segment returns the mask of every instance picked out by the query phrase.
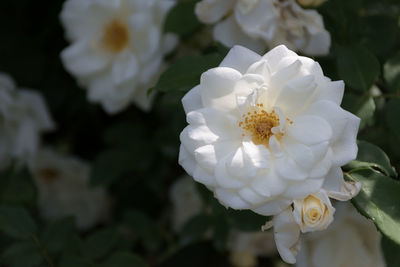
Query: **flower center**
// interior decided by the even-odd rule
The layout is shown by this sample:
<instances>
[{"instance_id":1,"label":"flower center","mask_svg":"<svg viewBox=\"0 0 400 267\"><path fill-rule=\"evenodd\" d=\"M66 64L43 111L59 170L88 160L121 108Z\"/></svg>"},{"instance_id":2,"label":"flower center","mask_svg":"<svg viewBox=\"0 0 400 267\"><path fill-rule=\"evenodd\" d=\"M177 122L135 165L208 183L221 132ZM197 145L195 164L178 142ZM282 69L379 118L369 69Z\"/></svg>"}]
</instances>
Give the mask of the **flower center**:
<instances>
[{"instance_id":1,"label":"flower center","mask_svg":"<svg viewBox=\"0 0 400 267\"><path fill-rule=\"evenodd\" d=\"M49 183L53 182L55 180L59 177L59 175L58 171L52 168L44 168L39 171L40 178L45 181L43 182Z\"/></svg>"},{"instance_id":2,"label":"flower center","mask_svg":"<svg viewBox=\"0 0 400 267\"><path fill-rule=\"evenodd\" d=\"M263 104L257 104L257 107L253 111L243 115L243 120L238 123L239 127L251 134L252 140L256 145L261 145L269 146L269 138L273 135L272 128L280 125L279 118L275 111L269 112L263 109ZM280 133L275 136L280 139L284 135Z\"/></svg>"},{"instance_id":3,"label":"flower center","mask_svg":"<svg viewBox=\"0 0 400 267\"><path fill-rule=\"evenodd\" d=\"M114 19L111 23L107 24L104 28L103 36L102 41L105 48L110 51L115 53L119 52L124 49L127 45L129 41L129 34L127 26L124 23L117 19Z\"/></svg>"}]
</instances>

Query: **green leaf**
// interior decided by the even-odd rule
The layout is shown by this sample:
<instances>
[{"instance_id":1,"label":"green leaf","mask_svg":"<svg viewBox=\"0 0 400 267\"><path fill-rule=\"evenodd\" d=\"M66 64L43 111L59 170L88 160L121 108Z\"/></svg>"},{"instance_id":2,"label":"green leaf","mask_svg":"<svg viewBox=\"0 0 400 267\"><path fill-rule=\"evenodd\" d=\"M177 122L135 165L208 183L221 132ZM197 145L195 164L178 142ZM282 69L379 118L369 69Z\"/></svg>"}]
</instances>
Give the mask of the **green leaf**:
<instances>
[{"instance_id":1,"label":"green leaf","mask_svg":"<svg viewBox=\"0 0 400 267\"><path fill-rule=\"evenodd\" d=\"M33 237L37 231L37 227L34 221L31 217L26 210L20 207L0 206L0 230L10 237L18 239L28 239Z\"/></svg>"},{"instance_id":2,"label":"green leaf","mask_svg":"<svg viewBox=\"0 0 400 267\"><path fill-rule=\"evenodd\" d=\"M215 248L219 251L223 251L226 250L227 242L229 236L229 232L230 228L228 223L225 217L223 216L217 216L213 217L213 244Z\"/></svg>"},{"instance_id":3,"label":"green leaf","mask_svg":"<svg viewBox=\"0 0 400 267\"><path fill-rule=\"evenodd\" d=\"M348 93L344 96L342 105L345 110L347 110L356 115L361 119L360 126L360 130L371 124L373 119L374 113L376 108L375 103L372 97L368 96L363 96L361 97L351 93Z\"/></svg>"},{"instance_id":4,"label":"green leaf","mask_svg":"<svg viewBox=\"0 0 400 267\"><path fill-rule=\"evenodd\" d=\"M399 139L400 137L400 122L399 118L400 110L400 99L390 99L387 103L385 107L385 116L386 124L391 132Z\"/></svg>"},{"instance_id":5,"label":"green leaf","mask_svg":"<svg viewBox=\"0 0 400 267\"><path fill-rule=\"evenodd\" d=\"M400 183L397 181L372 170L371 168L352 171L346 175L351 179L362 183L362 188L360 192L352 201L355 206L363 215L372 220L380 231L386 236L400 245L400 211L399 207L400 199Z\"/></svg>"},{"instance_id":6,"label":"green leaf","mask_svg":"<svg viewBox=\"0 0 400 267\"><path fill-rule=\"evenodd\" d=\"M3 266L16 267L34 267L39 265L43 260L39 250L35 243L28 241L24 241L18 242L12 244L2 253L0 262L6 265Z\"/></svg>"},{"instance_id":7,"label":"green leaf","mask_svg":"<svg viewBox=\"0 0 400 267\"><path fill-rule=\"evenodd\" d=\"M364 141L358 141L358 152L357 159L351 162L344 167L345 170L349 170L358 168L371 167L378 169L386 175L394 177L397 175L394 169L391 165L390 160L383 150L377 146L368 142Z\"/></svg>"},{"instance_id":8,"label":"green leaf","mask_svg":"<svg viewBox=\"0 0 400 267\"><path fill-rule=\"evenodd\" d=\"M99 259L105 257L111 250L116 244L118 239L118 230L114 227L109 227L97 231L92 234L84 241L83 248L83 253L86 258L93 260Z\"/></svg>"},{"instance_id":9,"label":"green leaf","mask_svg":"<svg viewBox=\"0 0 400 267\"><path fill-rule=\"evenodd\" d=\"M383 71L384 77L390 89L394 91L399 91L400 89L400 52L397 53L397 54L392 57L384 64Z\"/></svg>"},{"instance_id":10,"label":"green leaf","mask_svg":"<svg viewBox=\"0 0 400 267\"><path fill-rule=\"evenodd\" d=\"M213 67L217 67L223 58L221 55L214 53L213 54L203 55L193 55L185 56L179 59L166 70L161 76L155 88L157 90L161 92L180 91L187 91L197 85L200 81L200 77L202 73Z\"/></svg>"},{"instance_id":11,"label":"green leaf","mask_svg":"<svg viewBox=\"0 0 400 267\"><path fill-rule=\"evenodd\" d=\"M148 265L139 257L138 256L128 252L117 252L115 253L109 257L105 263L100 266L103 267L128 267L132 266L133 267L147 267Z\"/></svg>"},{"instance_id":12,"label":"green leaf","mask_svg":"<svg viewBox=\"0 0 400 267\"><path fill-rule=\"evenodd\" d=\"M384 236L382 236L381 243L381 245L383 253L386 263L386 267L398 267L398 265L400 261L400 245L392 241Z\"/></svg>"},{"instance_id":13,"label":"green leaf","mask_svg":"<svg viewBox=\"0 0 400 267\"><path fill-rule=\"evenodd\" d=\"M210 228L211 224L211 220L209 216L205 215L196 215L186 222L182 228L181 232L180 233L180 244L184 246L198 241L202 239L209 228Z\"/></svg>"},{"instance_id":14,"label":"green leaf","mask_svg":"<svg viewBox=\"0 0 400 267\"><path fill-rule=\"evenodd\" d=\"M164 26L164 32L170 32L175 33L181 36L186 36L191 34L201 27L202 24L199 22L194 12L195 5L198 0L191 0L187 1L182 1L177 3L170 11L167 16Z\"/></svg>"},{"instance_id":15,"label":"green leaf","mask_svg":"<svg viewBox=\"0 0 400 267\"><path fill-rule=\"evenodd\" d=\"M145 247L149 250L153 251L159 248L161 244L162 240L161 236L161 232L160 230L147 215L138 211L129 211L125 213L124 218L125 222L130 226L134 233L140 240Z\"/></svg>"},{"instance_id":16,"label":"green leaf","mask_svg":"<svg viewBox=\"0 0 400 267\"><path fill-rule=\"evenodd\" d=\"M0 196L2 204L14 204L31 205L36 202L36 189L31 176L27 169L18 170L14 169L10 169L3 174L0 181L1 189Z\"/></svg>"},{"instance_id":17,"label":"green leaf","mask_svg":"<svg viewBox=\"0 0 400 267\"><path fill-rule=\"evenodd\" d=\"M64 251L65 247L66 247L73 237L75 226L74 217L68 217L53 222L46 226L40 236L40 240L49 253L58 253Z\"/></svg>"},{"instance_id":18,"label":"green leaf","mask_svg":"<svg viewBox=\"0 0 400 267\"><path fill-rule=\"evenodd\" d=\"M337 52L337 65L339 77L345 81L346 85L358 90L363 90L367 92L377 79L380 73L380 65L377 59L369 50L362 46L347 46L345 47L338 47Z\"/></svg>"},{"instance_id":19,"label":"green leaf","mask_svg":"<svg viewBox=\"0 0 400 267\"><path fill-rule=\"evenodd\" d=\"M60 262L59 267L93 267L94 265L90 260L80 257L66 257L68 258L63 258Z\"/></svg>"}]
</instances>

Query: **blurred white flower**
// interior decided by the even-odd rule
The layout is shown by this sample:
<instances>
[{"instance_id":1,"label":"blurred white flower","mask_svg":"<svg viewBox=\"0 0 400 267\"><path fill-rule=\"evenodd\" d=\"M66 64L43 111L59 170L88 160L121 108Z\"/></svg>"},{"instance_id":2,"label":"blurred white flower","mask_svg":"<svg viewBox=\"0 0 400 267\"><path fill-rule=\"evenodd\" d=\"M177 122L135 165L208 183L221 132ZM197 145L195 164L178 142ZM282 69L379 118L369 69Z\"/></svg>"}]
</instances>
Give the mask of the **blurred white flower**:
<instances>
[{"instance_id":1,"label":"blurred white flower","mask_svg":"<svg viewBox=\"0 0 400 267\"><path fill-rule=\"evenodd\" d=\"M7 167L12 160L16 160L19 164L30 164L38 148L40 141L40 133L53 129L54 125L43 99L39 92L31 90L21 89L17 90L12 78L4 73L0 73L0 169Z\"/></svg>"},{"instance_id":2,"label":"blurred white flower","mask_svg":"<svg viewBox=\"0 0 400 267\"><path fill-rule=\"evenodd\" d=\"M274 241L274 237L272 232L233 232L230 237L228 244L228 248L230 251L230 261L234 267L253 267L257 266L257 257L260 256L265 256L265 257L274 255L276 252L276 247Z\"/></svg>"},{"instance_id":3,"label":"blurred white flower","mask_svg":"<svg viewBox=\"0 0 400 267\"><path fill-rule=\"evenodd\" d=\"M348 203L337 203L335 221L329 226L327 230L319 232L309 233L305 235L302 244L302 249L297 258L296 267L318 267L322 266L327 267L383 267L385 266L380 247L380 235L377 231L373 223L362 216Z\"/></svg>"},{"instance_id":4,"label":"blurred white flower","mask_svg":"<svg viewBox=\"0 0 400 267\"><path fill-rule=\"evenodd\" d=\"M202 74L200 84L188 92L182 100L189 124L180 134L181 144L179 162L188 173L197 181L206 185L223 205L236 209L249 209L262 215L276 215L289 207L294 200L304 198L323 189L327 192L328 196L344 200L352 197L357 190L357 186L344 181L341 166L354 159L357 153L356 137L360 119L352 114L340 108L344 87L343 81L332 81L324 75L318 63L309 58L299 56L284 46L278 46L262 57L243 47L233 47L219 66Z\"/></svg>"},{"instance_id":5,"label":"blurred white flower","mask_svg":"<svg viewBox=\"0 0 400 267\"><path fill-rule=\"evenodd\" d=\"M63 156L49 149L42 149L37 155L31 170L39 192L38 204L41 216L49 221L71 215L75 216L77 227L78 229L85 230L93 226L104 218L107 214L109 206L109 200L105 191L103 188L91 188L89 184L89 175L90 169L89 165L77 158Z\"/></svg>"},{"instance_id":6,"label":"blurred white flower","mask_svg":"<svg viewBox=\"0 0 400 267\"><path fill-rule=\"evenodd\" d=\"M329 51L331 40L329 32L325 30L322 18L315 10L305 10L298 5L295 0L203 0L196 5L195 12L200 21L209 24L216 24L213 32L214 38L226 46L231 47L235 45L242 45L258 52L264 52L268 47L271 48L277 45L283 44L294 50L310 55L327 55Z\"/></svg>"},{"instance_id":7,"label":"blurred white flower","mask_svg":"<svg viewBox=\"0 0 400 267\"><path fill-rule=\"evenodd\" d=\"M322 4L328 0L296 0L298 4L304 7L317 7L321 5Z\"/></svg>"},{"instance_id":8,"label":"blurred white flower","mask_svg":"<svg viewBox=\"0 0 400 267\"><path fill-rule=\"evenodd\" d=\"M88 99L93 102L99 102L108 113L115 113L125 108L132 102L144 110L150 109L152 98L147 96L147 89L151 88L156 82L163 66L163 56L173 49L177 41L176 36L162 33L164 20L167 12L175 2L171 0L66 0L61 15L61 20L66 30L66 37L72 44L60 54L65 67L68 71L78 78L80 84L88 88Z\"/></svg>"},{"instance_id":9,"label":"blurred white flower","mask_svg":"<svg viewBox=\"0 0 400 267\"><path fill-rule=\"evenodd\" d=\"M323 191L312 194L303 199L294 201L294 210L293 212L295 220L300 227L300 229L303 233L308 232L326 229L333 220L333 216L335 209L332 205L327 194Z\"/></svg>"},{"instance_id":10,"label":"blurred white flower","mask_svg":"<svg viewBox=\"0 0 400 267\"><path fill-rule=\"evenodd\" d=\"M192 217L200 213L203 206L201 199L196 189L195 181L188 176L184 176L176 181L172 186L170 190L170 197L172 204L172 214L171 218L172 222L172 228L177 232L181 229L184 224Z\"/></svg>"}]
</instances>

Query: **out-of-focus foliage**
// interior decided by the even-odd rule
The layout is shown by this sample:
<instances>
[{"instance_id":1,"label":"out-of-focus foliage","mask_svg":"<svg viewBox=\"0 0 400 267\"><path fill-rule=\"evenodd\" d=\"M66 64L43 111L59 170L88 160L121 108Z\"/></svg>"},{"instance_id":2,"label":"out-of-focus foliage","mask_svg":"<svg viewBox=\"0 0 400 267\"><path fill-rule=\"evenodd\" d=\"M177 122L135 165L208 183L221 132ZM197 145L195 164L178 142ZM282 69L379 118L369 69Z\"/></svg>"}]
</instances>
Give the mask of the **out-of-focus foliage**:
<instances>
[{"instance_id":1,"label":"out-of-focus foliage","mask_svg":"<svg viewBox=\"0 0 400 267\"><path fill-rule=\"evenodd\" d=\"M0 174L0 266L22 267L37 266L84 267L155 266L167 267L188 266L229 266L227 245L230 233L235 230L256 232L269 219L247 211L235 211L221 206L207 189L200 185L197 189L205 208L187 221L178 233L172 231L170 216L172 207L169 198L169 187L185 172L178 166L179 134L186 124L181 102L182 95L198 83L201 73L210 68L217 66L228 50L210 40L207 27L199 23L193 12L195 0L181 0L170 12L165 27L166 31L177 33L181 39L177 49L167 57L168 67L152 90L158 93L151 112L144 113L133 106L115 116L108 116L99 106L87 103L85 92L63 68L59 56L60 51L67 46L58 17L63 0L3 0L0 4L0 71L10 73L21 86L38 89L44 96L58 129L45 136L43 143L64 152L78 156L91 163L91 185L106 188L111 197L111 211L106 221L89 230L82 232L76 229L73 217L67 217L51 222L45 222L40 218L37 206L37 189L27 169L12 167ZM329 0L317 9L323 16L325 25L332 37L332 47L329 56L317 58L326 76L334 80L343 79L346 84L343 107L361 118L361 126L358 158L346 166L347 177L361 182L364 188L353 202L362 214L372 219L383 235L382 246L388 267L397 266L399 259L400 235L400 184L397 172L400 166L400 30L399 24L400 8L399 0ZM275 258L263 258L259 266L274 266ZM374 93L371 88L374 84L379 90L379 94Z\"/></svg>"}]
</instances>

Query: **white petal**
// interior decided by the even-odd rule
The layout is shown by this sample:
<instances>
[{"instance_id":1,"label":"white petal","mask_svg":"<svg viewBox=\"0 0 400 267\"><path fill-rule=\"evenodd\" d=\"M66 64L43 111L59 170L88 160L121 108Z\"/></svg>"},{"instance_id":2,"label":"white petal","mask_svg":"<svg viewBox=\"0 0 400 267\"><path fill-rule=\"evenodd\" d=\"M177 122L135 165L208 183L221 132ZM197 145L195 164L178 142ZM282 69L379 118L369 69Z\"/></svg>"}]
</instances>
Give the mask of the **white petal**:
<instances>
[{"instance_id":1,"label":"white petal","mask_svg":"<svg viewBox=\"0 0 400 267\"><path fill-rule=\"evenodd\" d=\"M238 196L238 194L233 192L230 190L219 188L217 188L215 192L216 195L220 202L227 207L230 207L234 209L246 209L250 208L250 205Z\"/></svg>"},{"instance_id":2,"label":"white petal","mask_svg":"<svg viewBox=\"0 0 400 267\"><path fill-rule=\"evenodd\" d=\"M255 168L268 168L269 166L270 157L270 153L266 147L262 145L256 145L252 142L246 142L248 141L243 142L243 149L247 157Z\"/></svg>"},{"instance_id":3,"label":"white petal","mask_svg":"<svg viewBox=\"0 0 400 267\"><path fill-rule=\"evenodd\" d=\"M289 135L297 140L302 143L308 145L317 144L322 142L327 141L332 137L332 130L330 125L323 119L317 116L311 116L307 115L305 116L300 116L293 119L293 124L288 127L287 131Z\"/></svg>"},{"instance_id":4,"label":"white petal","mask_svg":"<svg viewBox=\"0 0 400 267\"><path fill-rule=\"evenodd\" d=\"M290 50L285 46L283 45L279 45L271 50L261 58L264 60L268 62L271 69L271 70L275 71L276 69L276 67L283 58L288 57L297 57L297 54Z\"/></svg>"},{"instance_id":5,"label":"white petal","mask_svg":"<svg viewBox=\"0 0 400 267\"><path fill-rule=\"evenodd\" d=\"M127 51L124 52L119 54L114 61L112 68L112 75L114 83L118 85L128 81L134 78L139 70L139 64L134 54Z\"/></svg>"},{"instance_id":6,"label":"white petal","mask_svg":"<svg viewBox=\"0 0 400 267\"><path fill-rule=\"evenodd\" d=\"M304 170L300 168L292 158L288 157L284 157L276 159L275 164L277 172L279 175L281 177L288 180L297 180L297 181L301 180L305 180L308 176L308 175Z\"/></svg>"},{"instance_id":7,"label":"white petal","mask_svg":"<svg viewBox=\"0 0 400 267\"><path fill-rule=\"evenodd\" d=\"M299 199L304 198L310 194L314 193L320 190L324 181L324 178L320 178L316 179L307 179L303 181L297 182L294 181L290 183L290 184L287 188L287 189L283 195L284 196L288 198L295 199Z\"/></svg>"},{"instance_id":8,"label":"white petal","mask_svg":"<svg viewBox=\"0 0 400 267\"><path fill-rule=\"evenodd\" d=\"M180 147L179 155L179 159L178 161L179 163L189 175L193 176L196 166L196 163L193 156L187 151L185 147L181 144Z\"/></svg>"},{"instance_id":9,"label":"white petal","mask_svg":"<svg viewBox=\"0 0 400 267\"><path fill-rule=\"evenodd\" d=\"M344 181L343 176L343 172L341 168L339 167L332 167L326 176L325 179L323 186L323 189L327 191L340 191L341 186Z\"/></svg>"},{"instance_id":10,"label":"white petal","mask_svg":"<svg viewBox=\"0 0 400 267\"><path fill-rule=\"evenodd\" d=\"M317 96L315 101L322 100L332 101L338 105L342 102L342 100L344 92L344 82L342 81L326 81L320 90Z\"/></svg>"},{"instance_id":11,"label":"white petal","mask_svg":"<svg viewBox=\"0 0 400 267\"><path fill-rule=\"evenodd\" d=\"M224 45L228 47L232 47L235 45L240 45L248 48L258 53L264 53L266 45L261 41L253 39L244 33L235 20L233 16L229 16L229 17L215 25L213 31L214 39L220 42Z\"/></svg>"},{"instance_id":12,"label":"white petal","mask_svg":"<svg viewBox=\"0 0 400 267\"><path fill-rule=\"evenodd\" d=\"M241 188L238 192L241 198L250 203L253 205L255 205L259 204L264 201L265 201L265 198L257 193L251 189L247 187Z\"/></svg>"},{"instance_id":13,"label":"white petal","mask_svg":"<svg viewBox=\"0 0 400 267\"><path fill-rule=\"evenodd\" d=\"M194 154L196 161L202 168L212 172L217 164L217 157L213 145L207 145L197 148L194 152Z\"/></svg>"},{"instance_id":14,"label":"white petal","mask_svg":"<svg viewBox=\"0 0 400 267\"><path fill-rule=\"evenodd\" d=\"M290 205L292 201L287 199L278 198L277 200L273 200L266 203L252 210L261 215L268 216L276 215L284 210Z\"/></svg>"},{"instance_id":15,"label":"white petal","mask_svg":"<svg viewBox=\"0 0 400 267\"><path fill-rule=\"evenodd\" d=\"M235 2L234 0L203 0L199 2L198 2L195 7L195 13L200 21L204 23L211 24L215 23L216 22L226 15L234 6Z\"/></svg>"},{"instance_id":16,"label":"white petal","mask_svg":"<svg viewBox=\"0 0 400 267\"><path fill-rule=\"evenodd\" d=\"M193 176L194 180L203 184L210 187L215 187L216 185L215 177L214 177L213 173L210 173L198 166L196 166Z\"/></svg>"},{"instance_id":17,"label":"white petal","mask_svg":"<svg viewBox=\"0 0 400 267\"><path fill-rule=\"evenodd\" d=\"M191 111L202 108L202 102L200 92L200 86L198 85L186 93L182 100L183 107L186 114L190 112Z\"/></svg>"},{"instance_id":18,"label":"white petal","mask_svg":"<svg viewBox=\"0 0 400 267\"><path fill-rule=\"evenodd\" d=\"M358 182L354 182L350 181L348 182L343 179L343 173L340 167L332 167L332 168L326 177L323 186L323 188L327 193L329 197L342 201L347 201L349 200L358 194L361 188L361 184Z\"/></svg>"},{"instance_id":19,"label":"white petal","mask_svg":"<svg viewBox=\"0 0 400 267\"><path fill-rule=\"evenodd\" d=\"M310 170L313 166L315 164L316 158L315 158L312 150L307 146L299 143L291 142L285 142L285 149L287 152L289 157L293 159L299 166L305 170Z\"/></svg>"},{"instance_id":20,"label":"white petal","mask_svg":"<svg viewBox=\"0 0 400 267\"><path fill-rule=\"evenodd\" d=\"M245 184L241 181L230 175L229 174L226 169L226 158L222 159L220 159L217 164L215 171L215 175L217 183L223 188L228 189L237 189L243 187Z\"/></svg>"},{"instance_id":21,"label":"white petal","mask_svg":"<svg viewBox=\"0 0 400 267\"><path fill-rule=\"evenodd\" d=\"M358 131L360 122L360 118L357 117L349 112L345 111L348 117L348 121L342 134L332 146L333 153L334 157L333 160L333 164L337 166L342 166L355 159L357 155L358 149L356 141Z\"/></svg>"},{"instance_id":22,"label":"white petal","mask_svg":"<svg viewBox=\"0 0 400 267\"><path fill-rule=\"evenodd\" d=\"M282 179L273 171L271 170L266 173L262 173L256 177L252 183L251 184L252 189L259 194L267 198L279 195L285 191L288 185L288 181L284 179Z\"/></svg>"},{"instance_id":23,"label":"white petal","mask_svg":"<svg viewBox=\"0 0 400 267\"><path fill-rule=\"evenodd\" d=\"M300 231L299 227L295 221L293 217L291 208L289 208L274 217L274 236L276 245L279 253L283 260L288 263L293 264L296 262L296 256L300 248Z\"/></svg>"},{"instance_id":24,"label":"white petal","mask_svg":"<svg viewBox=\"0 0 400 267\"><path fill-rule=\"evenodd\" d=\"M329 32L323 29L323 30L315 34L312 34L309 38L307 46L303 49L302 48L302 52L308 55L315 56L321 55L325 55L329 54L329 52L331 41L331 37Z\"/></svg>"},{"instance_id":25,"label":"white petal","mask_svg":"<svg viewBox=\"0 0 400 267\"><path fill-rule=\"evenodd\" d=\"M238 71L243 74L245 74L250 65L251 65L261 59L261 56L251 50L248 49L242 46L236 45L232 47L226 56L223 60L220 65L220 67L227 67L232 68Z\"/></svg>"},{"instance_id":26,"label":"white petal","mask_svg":"<svg viewBox=\"0 0 400 267\"><path fill-rule=\"evenodd\" d=\"M227 111L234 109L236 107L235 96L232 92L236 83L242 76L239 72L233 69L224 67L219 67L209 70L201 75L200 89L200 93L202 98L203 105L206 107L213 107L220 110Z\"/></svg>"}]
</instances>

